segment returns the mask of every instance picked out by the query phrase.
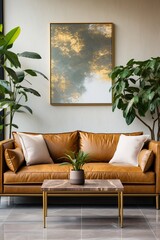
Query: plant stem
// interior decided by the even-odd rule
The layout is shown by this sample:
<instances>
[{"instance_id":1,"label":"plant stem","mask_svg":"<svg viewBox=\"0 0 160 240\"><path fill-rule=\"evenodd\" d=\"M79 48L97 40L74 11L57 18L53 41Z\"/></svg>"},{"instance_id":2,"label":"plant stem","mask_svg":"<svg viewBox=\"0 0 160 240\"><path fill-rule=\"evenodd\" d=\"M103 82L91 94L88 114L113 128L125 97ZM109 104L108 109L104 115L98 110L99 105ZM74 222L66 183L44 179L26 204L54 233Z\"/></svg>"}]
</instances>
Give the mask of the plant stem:
<instances>
[{"instance_id":1,"label":"plant stem","mask_svg":"<svg viewBox=\"0 0 160 240\"><path fill-rule=\"evenodd\" d=\"M13 117L12 116L12 107L10 107L10 118L9 131L9 138L11 138L12 126Z\"/></svg>"},{"instance_id":2,"label":"plant stem","mask_svg":"<svg viewBox=\"0 0 160 240\"><path fill-rule=\"evenodd\" d=\"M136 117L149 129L151 134L151 139L155 140L155 138L154 129L153 129L145 122L136 114Z\"/></svg>"},{"instance_id":3,"label":"plant stem","mask_svg":"<svg viewBox=\"0 0 160 240\"><path fill-rule=\"evenodd\" d=\"M157 117L158 123L157 136L157 141L159 141L160 139L160 110L157 106L157 113L158 119Z\"/></svg>"}]
</instances>

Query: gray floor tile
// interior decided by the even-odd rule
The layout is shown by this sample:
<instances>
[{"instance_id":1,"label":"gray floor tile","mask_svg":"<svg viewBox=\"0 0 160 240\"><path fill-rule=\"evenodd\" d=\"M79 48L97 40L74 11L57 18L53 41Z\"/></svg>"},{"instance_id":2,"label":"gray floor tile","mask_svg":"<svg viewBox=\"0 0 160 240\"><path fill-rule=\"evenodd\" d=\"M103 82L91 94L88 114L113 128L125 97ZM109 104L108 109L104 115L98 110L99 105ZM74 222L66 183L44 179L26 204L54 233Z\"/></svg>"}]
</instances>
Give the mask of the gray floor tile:
<instances>
[{"instance_id":1,"label":"gray floor tile","mask_svg":"<svg viewBox=\"0 0 160 240\"><path fill-rule=\"evenodd\" d=\"M119 240L146 240L151 239L156 240L160 239L160 211L159 211L152 207L143 208L134 206L124 208L124 227L120 229L118 219L118 211L116 206L93 206L77 205L73 206L67 205L60 206L49 205L47 221L47 229L43 228L42 205L22 204L15 204L13 200L11 203L8 199L4 199L1 203L0 208L0 240L42 240L40 239L46 240L50 239L55 240L61 239L68 240L102 240L106 239Z\"/></svg>"}]
</instances>

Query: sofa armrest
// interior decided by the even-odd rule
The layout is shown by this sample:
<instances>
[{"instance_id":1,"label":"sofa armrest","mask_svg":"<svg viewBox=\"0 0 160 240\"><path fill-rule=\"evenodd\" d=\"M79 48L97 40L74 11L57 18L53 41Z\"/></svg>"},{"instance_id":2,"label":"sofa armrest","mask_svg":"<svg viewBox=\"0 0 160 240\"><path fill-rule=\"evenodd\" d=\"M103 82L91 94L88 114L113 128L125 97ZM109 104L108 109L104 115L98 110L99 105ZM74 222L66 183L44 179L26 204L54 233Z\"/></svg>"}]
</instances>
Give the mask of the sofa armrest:
<instances>
[{"instance_id":1,"label":"sofa armrest","mask_svg":"<svg viewBox=\"0 0 160 240\"><path fill-rule=\"evenodd\" d=\"M149 140L148 149L151 150L152 150L155 155L155 165L156 181L156 193L159 193L160 195L160 142L152 140L150 142Z\"/></svg>"},{"instance_id":2,"label":"sofa armrest","mask_svg":"<svg viewBox=\"0 0 160 240\"><path fill-rule=\"evenodd\" d=\"M8 139L6 140L0 141L0 195L3 191L3 174L4 172L7 168L5 161L4 154L5 149L13 149L14 147L14 140L12 139Z\"/></svg>"}]
</instances>

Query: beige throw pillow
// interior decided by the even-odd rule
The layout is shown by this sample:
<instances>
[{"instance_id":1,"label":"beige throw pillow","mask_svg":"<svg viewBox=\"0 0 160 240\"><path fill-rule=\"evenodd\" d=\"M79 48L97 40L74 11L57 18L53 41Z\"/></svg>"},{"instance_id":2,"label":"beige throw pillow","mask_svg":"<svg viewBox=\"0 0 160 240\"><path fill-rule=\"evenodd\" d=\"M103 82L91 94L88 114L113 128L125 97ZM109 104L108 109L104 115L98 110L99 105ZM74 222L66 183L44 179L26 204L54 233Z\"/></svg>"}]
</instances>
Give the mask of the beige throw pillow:
<instances>
[{"instance_id":1,"label":"beige throw pillow","mask_svg":"<svg viewBox=\"0 0 160 240\"><path fill-rule=\"evenodd\" d=\"M21 133L18 132L18 134L22 147L24 155L26 162L27 165L41 164L52 163L54 163L53 162L50 156L45 142L42 135L32 135Z\"/></svg>"},{"instance_id":2,"label":"beige throw pillow","mask_svg":"<svg viewBox=\"0 0 160 240\"><path fill-rule=\"evenodd\" d=\"M138 155L138 163L142 170L142 172L147 172L151 166L153 162L154 158L154 154L153 151L147 149L143 149L143 151L142 149Z\"/></svg>"},{"instance_id":3,"label":"beige throw pillow","mask_svg":"<svg viewBox=\"0 0 160 240\"><path fill-rule=\"evenodd\" d=\"M9 169L14 172L18 172L17 171L24 161L24 156L22 150L20 148L16 148L14 149L6 149L5 152L5 157L6 163Z\"/></svg>"},{"instance_id":4,"label":"beige throw pillow","mask_svg":"<svg viewBox=\"0 0 160 240\"><path fill-rule=\"evenodd\" d=\"M144 144L144 142L148 140L149 139L149 135L132 136L128 136L121 134L119 140L116 150L113 157L109 162L110 163L126 163L134 166L138 166L138 161L137 157Z\"/></svg>"}]
</instances>

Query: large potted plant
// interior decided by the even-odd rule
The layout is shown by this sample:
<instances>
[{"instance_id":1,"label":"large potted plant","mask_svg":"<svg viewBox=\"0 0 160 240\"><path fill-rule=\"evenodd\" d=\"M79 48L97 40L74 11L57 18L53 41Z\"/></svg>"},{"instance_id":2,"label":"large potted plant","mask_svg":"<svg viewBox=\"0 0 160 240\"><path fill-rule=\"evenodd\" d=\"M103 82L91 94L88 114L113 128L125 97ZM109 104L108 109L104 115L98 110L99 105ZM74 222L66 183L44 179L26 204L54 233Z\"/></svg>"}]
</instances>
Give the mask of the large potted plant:
<instances>
[{"instance_id":1,"label":"large potted plant","mask_svg":"<svg viewBox=\"0 0 160 240\"><path fill-rule=\"evenodd\" d=\"M62 165L66 165L71 164L72 166L72 168L70 172L70 183L74 185L83 185L85 183L84 170L82 168L86 161L88 157L88 154L87 154L82 151L77 152L79 153L72 152L69 154L65 154L65 158L68 159L69 162L64 162L60 164Z\"/></svg>"},{"instance_id":2,"label":"large potted plant","mask_svg":"<svg viewBox=\"0 0 160 240\"><path fill-rule=\"evenodd\" d=\"M5 79L0 79L0 110L5 112L1 115L1 119L0 130L1 130L5 127L9 127L9 137L11 137L12 127L18 128L17 123L16 125L13 121L16 112L23 113L25 110L32 114L32 109L22 102L28 102L28 94L32 94L38 97L40 96L39 92L32 88L25 85L27 84L31 85L30 78L35 77L39 74L43 76L46 80L48 78L42 73L38 71L31 69L23 69L20 60L21 57L25 58L42 59L40 55L34 52L30 52L16 53L10 50L15 42L21 31L20 27L16 27L4 35L2 29L2 25L0 25L0 66L4 71Z\"/></svg>"},{"instance_id":3,"label":"large potted plant","mask_svg":"<svg viewBox=\"0 0 160 240\"><path fill-rule=\"evenodd\" d=\"M123 110L123 117L125 118L127 125L131 124L136 117L138 119L149 129L152 139L160 140L160 56L155 58L151 58L147 60L143 61L137 61L132 59L124 66L116 66L109 75L113 81L112 89L113 99L113 112L117 108ZM146 115L151 117L150 123L147 123L145 119Z\"/></svg>"}]
</instances>

